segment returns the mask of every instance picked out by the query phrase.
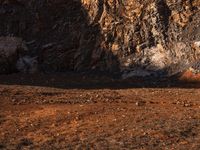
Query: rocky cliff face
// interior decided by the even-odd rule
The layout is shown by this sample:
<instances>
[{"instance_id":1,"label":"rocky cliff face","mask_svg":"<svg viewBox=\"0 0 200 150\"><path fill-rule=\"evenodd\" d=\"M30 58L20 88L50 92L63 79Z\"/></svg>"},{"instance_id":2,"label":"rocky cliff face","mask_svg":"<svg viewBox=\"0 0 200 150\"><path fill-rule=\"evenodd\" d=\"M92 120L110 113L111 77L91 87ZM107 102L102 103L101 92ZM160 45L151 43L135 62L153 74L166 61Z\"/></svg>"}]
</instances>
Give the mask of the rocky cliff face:
<instances>
[{"instance_id":1,"label":"rocky cliff face","mask_svg":"<svg viewBox=\"0 0 200 150\"><path fill-rule=\"evenodd\" d=\"M200 58L200 4L200 0L145 0L141 1L135 0L65 0L32 0L28 1L22 0L0 0L0 36L13 36L22 38L29 49L29 56L38 56L39 65L41 70L50 71L81 70L102 70L100 71L122 72L124 78L136 75L142 76L147 75L165 75L169 76L186 69L198 63Z\"/></svg>"}]
</instances>

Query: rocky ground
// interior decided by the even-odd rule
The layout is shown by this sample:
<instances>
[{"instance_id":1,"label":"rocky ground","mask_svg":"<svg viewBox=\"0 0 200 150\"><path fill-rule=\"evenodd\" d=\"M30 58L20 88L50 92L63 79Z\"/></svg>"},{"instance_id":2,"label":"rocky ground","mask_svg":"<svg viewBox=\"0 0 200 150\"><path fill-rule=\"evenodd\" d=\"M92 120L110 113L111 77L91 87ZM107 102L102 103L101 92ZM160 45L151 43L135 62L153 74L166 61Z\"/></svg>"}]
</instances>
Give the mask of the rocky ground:
<instances>
[{"instance_id":1,"label":"rocky ground","mask_svg":"<svg viewBox=\"0 0 200 150\"><path fill-rule=\"evenodd\" d=\"M180 78L182 82L171 80L163 80L158 82L150 81L146 82L138 79L121 81L117 79L110 79L107 77L90 77L82 75L70 74L63 74L47 75L43 74L35 75L21 75L19 74L0 76L0 149L91 149L187 149L200 149L200 103L199 99L200 93L199 89L200 83L183 82L189 77L191 81L199 81L198 75L193 75L188 71Z\"/></svg>"}]
</instances>

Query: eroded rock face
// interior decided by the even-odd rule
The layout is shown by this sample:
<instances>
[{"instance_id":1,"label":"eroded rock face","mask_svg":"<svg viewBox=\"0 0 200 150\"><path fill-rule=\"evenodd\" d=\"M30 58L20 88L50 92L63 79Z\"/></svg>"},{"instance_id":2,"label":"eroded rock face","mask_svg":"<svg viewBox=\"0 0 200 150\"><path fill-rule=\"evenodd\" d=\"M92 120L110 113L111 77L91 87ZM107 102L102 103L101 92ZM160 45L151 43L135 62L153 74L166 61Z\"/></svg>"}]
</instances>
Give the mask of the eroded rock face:
<instances>
[{"instance_id":1,"label":"eroded rock face","mask_svg":"<svg viewBox=\"0 0 200 150\"><path fill-rule=\"evenodd\" d=\"M170 76L191 67L200 61L200 50L199 46L200 36L200 0L145 0L141 1L135 0L70 0L66 1L62 0L54 1L56 0L40 1L32 0L28 1L22 0L0 0L0 34L5 36L10 35L21 37L25 40L32 54L39 57L39 64L42 70L60 71L71 70L90 70L95 69L103 71L122 72L124 78L136 75L163 75Z\"/></svg>"},{"instance_id":2,"label":"eroded rock face","mask_svg":"<svg viewBox=\"0 0 200 150\"><path fill-rule=\"evenodd\" d=\"M96 6L99 6L99 11L96 11L96 7L92 12L90 5L93 4L89 1L85 0L85 5L89 10L89 15L93 23L97 23L100 24L103 40L106 44L104 46L106 50L111 52L118 59L120 70L125 72L124 78L134 74L137 76L142 70L151 74L165 75L170 76L188 68L199 61L200 49L193 45L198 43L200 39L200 33L199 20L196 16L200 17L199 8L199 1L191 1L187 0L183 1L162 0L140 1L127 1L113 0L101 2L102 3L96 2Z\"/></svg>"}]
</instances>

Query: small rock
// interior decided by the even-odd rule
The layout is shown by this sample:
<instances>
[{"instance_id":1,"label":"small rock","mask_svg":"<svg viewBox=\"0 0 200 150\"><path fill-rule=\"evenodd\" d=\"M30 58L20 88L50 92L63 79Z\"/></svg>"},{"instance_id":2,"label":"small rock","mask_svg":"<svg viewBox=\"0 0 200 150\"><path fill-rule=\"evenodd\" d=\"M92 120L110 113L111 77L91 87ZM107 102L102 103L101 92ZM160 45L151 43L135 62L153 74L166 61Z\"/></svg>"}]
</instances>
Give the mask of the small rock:
<instances>
[{"instance_id":1,"label":"small rock","mask_svg":"<svg viewBox=\"0 0 200 150\"><path fill-rule=\"evenodd\" d=\"M136 106L143 106L147 103L144 101L138 101L134 104L136 104Z\"/></svg>"},{"instance_id":2,"label":"small rock","mask_svg":"<svg viewBox=\"0 0 200 150\"><path fill-rule=\"evenodd\" d=\"M188 103L186 103L185 102L184 107L191 107L192 105Z\"/></svg>"}]
</instances>

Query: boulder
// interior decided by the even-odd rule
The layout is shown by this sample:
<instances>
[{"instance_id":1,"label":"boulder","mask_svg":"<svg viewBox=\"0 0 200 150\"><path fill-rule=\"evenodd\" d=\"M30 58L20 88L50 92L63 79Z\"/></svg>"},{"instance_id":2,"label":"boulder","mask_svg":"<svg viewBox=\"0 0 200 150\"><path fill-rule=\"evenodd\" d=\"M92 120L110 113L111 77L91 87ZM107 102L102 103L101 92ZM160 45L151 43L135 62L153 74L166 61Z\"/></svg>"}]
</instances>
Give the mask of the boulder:
<instances>
[{"instance_id":1,"label":"boulder","mask_svg":"<svg viewBox=\"0 0 200 150\"><path fill-rule=\"evenodd\" d=\"M20 57L17 62L16 64L16 68L19 72L29 74L37 73L38 71L38 64L37 57L23 56L24 57Z\"/></svg>"},{"instance_id":2,"label":"boulder","mask_svg":"<svg viewBox=\"0 0 200 150\"><path fill-rule=\"evenodd\" d=\"M17 64L18 59L27 53L28 53L28 49L22 39L17 37L0 37L0 74L7 74L12 73L17 71L16 66L16 62Z\"/></svg>"}]
</instances>

